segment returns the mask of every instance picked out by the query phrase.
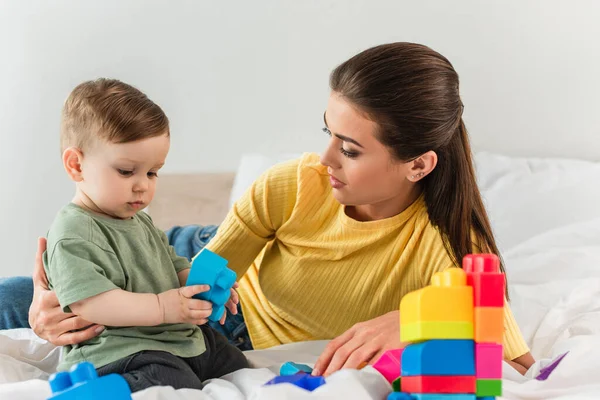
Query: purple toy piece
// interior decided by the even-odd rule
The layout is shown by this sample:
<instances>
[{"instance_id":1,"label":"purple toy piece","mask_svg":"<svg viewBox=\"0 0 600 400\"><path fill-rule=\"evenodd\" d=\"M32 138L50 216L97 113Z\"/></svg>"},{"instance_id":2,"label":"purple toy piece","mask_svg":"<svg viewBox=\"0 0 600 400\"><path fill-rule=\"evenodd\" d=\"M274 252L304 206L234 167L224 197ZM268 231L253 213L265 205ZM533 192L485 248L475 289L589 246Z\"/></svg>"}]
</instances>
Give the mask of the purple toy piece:
<instances>
[{"instance_id":1,"label":"purple toy piece","mask_svg":"<svg viewBox=\"0 0 600 400\"><path fill-rule=\"evenodd\" d=\"M545 380L548 378L553 371L559 364L562 360L569 352L567 350L567 352L561 355L551 363L547 366L541 369L539 374L538 375L535 379L540 381Z\"/></svg>"},{"instance_id":2,"label":"purple toy piece","mask_svg":"<svg viewBox=\"0 0 600 400\"><path fill-rule=\"evenodd\" d=\"M321 376L314 376L302 372L292 375L282 376L278 376L269 381L264 385L273 385L283 383L290 383L294 385L309 391L313 391L314 390L325 383L325 379Z\"/></svg>"}]
</instances>

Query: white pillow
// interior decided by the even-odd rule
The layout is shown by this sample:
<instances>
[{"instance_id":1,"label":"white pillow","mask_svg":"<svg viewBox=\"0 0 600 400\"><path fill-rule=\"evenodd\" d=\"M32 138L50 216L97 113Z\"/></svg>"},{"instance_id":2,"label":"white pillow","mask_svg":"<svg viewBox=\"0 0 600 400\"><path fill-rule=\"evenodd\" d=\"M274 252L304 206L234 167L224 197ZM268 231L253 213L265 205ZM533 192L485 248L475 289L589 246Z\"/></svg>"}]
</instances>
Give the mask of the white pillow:
<instances>
[{"instance_id":1,"label":"white pillow","mask_svg":"<svg viewBox=\"0 0 600 400\"><path fill-rule=\"evenodd\" d=\"M296 158L300 158L302 154L286 153L281 155L270 156L258 154L249 154L243 155L237 170L230 195L229 204L229 209L235 203L261 174L275 164Z\"/></svg>"}]
</instances>

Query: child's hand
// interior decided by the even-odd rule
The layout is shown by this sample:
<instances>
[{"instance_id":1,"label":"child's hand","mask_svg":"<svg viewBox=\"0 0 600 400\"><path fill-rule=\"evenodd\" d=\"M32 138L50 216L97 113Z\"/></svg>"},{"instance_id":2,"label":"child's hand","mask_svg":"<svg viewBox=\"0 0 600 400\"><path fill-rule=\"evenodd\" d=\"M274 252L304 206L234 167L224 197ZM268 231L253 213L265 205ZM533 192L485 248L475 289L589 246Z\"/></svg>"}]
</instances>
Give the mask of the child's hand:
<instances>
[{"instance_id":1,"label":"child's hand","mask_svg":"<svg viewBox=\"0 0 600 400\"><path fill-rule=\"evenodd\" d=\"M211 288L207 285L193 285L171 290L158 294L159 305L162 317L162 323L188 323L198 325L202 325L208 322L208 318L212 312L212 304L208 301L200 300L192 298L196 294L208 291Z\"/></svg>"},{"instance_id":2,"label":"child's hand","mask_svg":"<svg viewBox=\"0 0 600 400\"><path fill-rule=\"evenodd\" d=\"M239 285L236 281L233 286L230 290L231 291L229 300L228 301L225 305L226 308L230 311L232 315L237 315L238 311L237 305L239 304L239 296L236 290L235 289L239 287ZM220 320L220 325L224 325L226 319L227 313L228 312L224 312L223 315Z\"/></svg>"}]
</instances>

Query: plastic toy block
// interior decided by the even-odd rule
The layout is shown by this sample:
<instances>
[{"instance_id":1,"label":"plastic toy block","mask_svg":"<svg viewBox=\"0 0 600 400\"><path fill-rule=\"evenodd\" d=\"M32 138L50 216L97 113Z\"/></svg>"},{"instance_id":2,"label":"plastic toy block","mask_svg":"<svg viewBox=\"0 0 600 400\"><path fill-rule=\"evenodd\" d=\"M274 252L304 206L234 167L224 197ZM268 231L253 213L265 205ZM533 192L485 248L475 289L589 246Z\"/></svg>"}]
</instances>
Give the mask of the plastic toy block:
<instances>
[{"instance_id":1,"label":"plastic toy block","mask_svg":"<svg viewBox=\"0 0 600 400\"><path fill-rule=\"evenodd\" d=\"M503 345L487 343L477 343L475 346L475 361L476 377L479 379L502 379Z\"/></svg>"},{"instance_id":2,"label":"plastic toy block","mask_svg":"<svg viewBox=\"0 0 600 400\"><path fill-rule=\"evenodd\" d=\"M401 363L402 355L404 349L394 349L386 351L373 365L373 369L374 368L384 376L389 383L393 383L394 380L400 376L400 367Z\"/></svg>"},{"instance_id":3,"label":"plastic toy block","mask_svg":"<svg viewBox=\"0 0 600 400\"><path fill-rule=\"evenodd\" d=\"M475 400L476 398L474 394L412 394L414 400Z\"/></svg>"},{"instance_id":4,"label":"plastic toy block","mask_svg":"<svg viewBox=\"0 0 600 400\"><path fill-rule=\"evenodd\" d=\"M461 268L451 268L433 275L431 285L407 294L402 300L400 306L400 312L401 324L407 324L425 321L464 322L473 322L473 288L466 285L466 275Z\"/></svg>"},{"instance_id":5,"label":"plastic toy block","mask_svg":"<svg viewBox=\"0 0 600 400\"><path fill-rule=\"evenodd\" d=\"M393 392L388 395L387 400L413 400L414 398L413 396L407 393L399 392Z\"/></svg>"},{"instance_id":6,"label":"plastic toy block","mask_svg":"<svg viewBox=\"0 0 600 400\"><path fill-rule=\"evenodd\" d=\"M77 400L81 399L90 400L131 400L131 392L127 383L123 377L117 374L110 374L99 378L93 364L85 362L74 365L69 372L61 372L53 374L49 379L52 395L48 400Z\"/></svg>"},{"instance_id":7,"label":"plastic toy block","mask_svg":"<svg viewBox=\"0 0 600 400\"><path fill-rule=\"evenodd\" d=\"M504 307L505 283L505 278L504 274L499 272L499 261L498 257L492 254L482 254L480 255L468 255L463 258L463 269L466 273L467 277L467 285L472 286L474 293L474 305L477 307Z\"/></svg>"},{"instance_id":8,"label":"plastic toy block","mask_svg":"<svg viewBox=\"0 0 600 400\"><path fill-rule=\"evenodd\" d=\"M503 342L504 326L504 309L496 307L475 307L474 310L475 317L474 332L474 338L477 343L491 343L502 344Z\"/></svg>"},{"instance_id":9,"label":"plastic toy block","mask_svg":"<svg viewBox=\"0 0 600 400\"><path fill-rule=\"evenodd\" d=\"M466 285L466 274L461 268L451 268L445 271L437 273L433 276L431 285L408 294L401 300L400 307L401 340L405 343L433 339L473 339L473 288Z\"/></svg>"},{"instance_id":10,"label":"plastic toy block","mask_svg":"<svg viewBox=\"0 0 600 400\"><path fill-rule=\"evenodd\" d=\"M500 273L500 267L499 258L494 254L467 254L463 259L462 265L463 269L467 274L472 273Z\"/></svg>"},{"instance_id":11,"label":"plastic toy block","mask_svg":"<svg viewBox=\"0 0 600 400\"><path fill-rule=\"evenodd\" d=\"M484 379L476 379L476 397L487 397L502 396L502 380L498 379L490 379L492 380Z\"/></svg>"},{"instance_id":12,"label":"plastic toy block","mask_svg":"<svg viewBox=\"0 0 600 400\"><path fill-rule=\"evenodd\" d=\"M469 322L449 322L427 321L425 322L420 322L401 325L400 330L400 335L402 342L408 343L436 339L474 339L474 333L473 324Z\"/></svg>"},{"instance_id":13,"label":"plastic toy block","mask_svg":"<svg viewBox=\"0 0 600 400\"><path fill-rule=\"evenodd\" d=\"M475 376L412 376L406 377L402 376L402 389L404 392L415 393L444 393L449 394L453 393L458 394L474 394L476 387L476 380Z\"/></svg>"},{"instance_id":14,"label":"plastic toy block","mask_svg":"<svg viewBox=\"0 0 600 400\"><path fill-rule=\"evenodd\" d=\"M289 375L293 375L300 372L308 373L308 374L312 373L312 368L306 365L292 362L286 362L281 366L280 371L280 375L283 376Z\"/></svg>"},{"instance_id":15,"label":"plastic toy block","mask_svg":"<svg viewBox=\"0 0 600 400\"><path fill-rule=\"evenodd\" d=\"M401 377L397 377L392 383L392 388L394 392L400 392L401 390Z\"/></svg>"},{"instance_id":16,"label":"plastic toy block","mask_svg":"<svg viewBox=\"0 0 600 400\"><path fill-rule=\"evenodd\" d=\"M421 343L408 345L404 350L401 362L401 376L405 377L410 376L428 375L447 376L451 375L460 376L475 375L475 344L473 340L431 340Z\"/></svg>"},{"instance_id":17,"label":"plastic toy block","mask_svg":"<svg viewBox=\"0 0 600 400\"><path fill-rule=\"evenodd\" d=\"M278 376L269 381L264 385L272 385L284 383L290 383L294 385L309 391L313 391L314 390L325 383L325 379L321 376L312 376L308 374L300 372L294 375Z\"/></svg>"},{"instance_id":18,"label":"plastic toy block","mask_svg":"<svg viewBox=\"0 0 600 400\"><path fill-rule=\"evenodd\" d=\"M488 396L484 397L476 397L476 400L496 400L496 397L492 396Z\"/></svg>"},{"instance_id":19,"label":"plastic toy block","mask_svg":"<svg viewBox=\"0 0 600 400\"><path fill-rule=\"evenodd\" d=\"M229 300L231 292L230 291L236 280L236 273L227 267L227 260L212 252L204 248L193 260L191 269L185 286L206 284L210 286L210 291L197 294L193 298L209 301L213 303L213 310L209 318L210 321L219 321L225 311L225 303Z\"/></svg>"}]
</instances>

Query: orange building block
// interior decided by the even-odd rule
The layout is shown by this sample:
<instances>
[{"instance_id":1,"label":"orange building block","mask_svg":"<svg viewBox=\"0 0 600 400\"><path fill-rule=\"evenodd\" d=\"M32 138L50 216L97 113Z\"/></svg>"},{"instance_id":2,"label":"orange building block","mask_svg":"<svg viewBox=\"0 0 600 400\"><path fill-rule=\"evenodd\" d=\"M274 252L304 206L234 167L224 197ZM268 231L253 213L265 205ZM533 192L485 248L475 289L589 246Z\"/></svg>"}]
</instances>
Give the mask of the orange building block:
<instances>
[{"instance_id":1,"label":"orange building block","mask_svg":"<svg viewBox=\"0 0 600 400\"><path fill-rule=\"evenodd\" d=\"M504 309L501 307L474 307L474 317L475 321L474 326L474 340L478 343L490 343L503 344L504 325Z\"/></svg>"}]
</instances>

